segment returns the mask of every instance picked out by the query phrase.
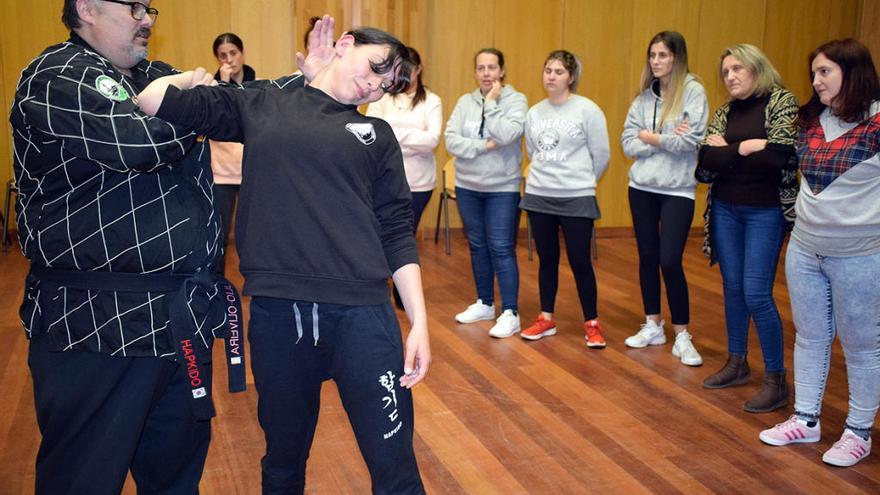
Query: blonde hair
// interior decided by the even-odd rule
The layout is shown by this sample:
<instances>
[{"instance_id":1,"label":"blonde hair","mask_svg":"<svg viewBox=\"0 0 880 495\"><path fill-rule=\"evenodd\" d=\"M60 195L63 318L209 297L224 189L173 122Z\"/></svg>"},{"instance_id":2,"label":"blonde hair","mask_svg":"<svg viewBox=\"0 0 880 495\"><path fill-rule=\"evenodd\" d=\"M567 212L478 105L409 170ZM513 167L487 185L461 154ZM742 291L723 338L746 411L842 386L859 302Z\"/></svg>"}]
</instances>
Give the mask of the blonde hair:
<instances>
[{"instance_id":1,"label":"blonde hair","mask_svg":"<svg viewBox=\"0 0 880 495\"><path fill-rule=\"evenodd\" d=\"M739 60L755 77L755 87L754 94L757 96L762 96L770 92L771 89L776 86L783 87L781 77L765 54L760 49L753 45L749 44L736 44L724 50L719 61L719 73L723 79L722 68L724 59L729 56L732 56Z\"/></svg>"},{"instance_id":2,"label":"blonde hair","mask_svg":"<svg viewBox=\"0 0 880 495\"><path fill-rule=\"evenodd\" d=\"M683 35L675 31L662 31L654 36L649 43L646 53L646 62L642 72L640 84L640 93L651 87L655 79L650 64L650 47L657 43L663 43L674 56L672 71L666 94L663 99L659 121L660 124L681 114L684 104L684 90L687 77L689 73L687 46Z\"/></svg>"}]
</instances>

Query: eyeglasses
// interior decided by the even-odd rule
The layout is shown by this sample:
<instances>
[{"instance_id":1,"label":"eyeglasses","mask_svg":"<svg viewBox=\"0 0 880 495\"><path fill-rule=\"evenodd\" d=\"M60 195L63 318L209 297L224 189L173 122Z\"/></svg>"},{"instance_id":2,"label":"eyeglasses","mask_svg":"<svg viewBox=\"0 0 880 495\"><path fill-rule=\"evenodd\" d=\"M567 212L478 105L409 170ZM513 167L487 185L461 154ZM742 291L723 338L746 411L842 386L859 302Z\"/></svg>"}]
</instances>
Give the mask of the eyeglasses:
<instances>
[{"instance_id":1,"label":"eyeglasses","mask_svg":"<svg viewBox=\"0 0 880 495\"><path fill-rule=\"evenodd\" d=\"M154 22L159 14L159 11L155 8L149 7L141 2L131 2L119 0L102 0L108 2L130 6L131 12L131 17L139 21L145 19L143 18L148 14Z\"/></svg>"}]
</instances>

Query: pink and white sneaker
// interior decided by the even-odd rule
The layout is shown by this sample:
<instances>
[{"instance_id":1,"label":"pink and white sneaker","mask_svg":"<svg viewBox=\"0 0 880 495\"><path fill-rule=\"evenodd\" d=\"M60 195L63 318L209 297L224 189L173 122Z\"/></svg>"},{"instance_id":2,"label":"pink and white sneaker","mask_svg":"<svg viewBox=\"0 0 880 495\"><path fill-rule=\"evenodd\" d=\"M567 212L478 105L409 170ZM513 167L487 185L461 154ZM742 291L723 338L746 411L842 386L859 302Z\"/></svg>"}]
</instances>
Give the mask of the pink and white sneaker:
<instances>
[{"instance_id":1,"label":"pink and white sneaker","mask_svg":"<svg viewBox=\"0 0 880 495\"><path fill-rule=\"evenodd\" d=\"M843 467L848 467L854 465L869 455L871 450L871 439L865 440L848 429L846 429L840 439L827 451L823 454L823 461L828 464Z\"/></svg>"},{"instance_id":2,"label":"pink and white sneaker","mask_svg":"<svg viewBox=\"0 0 880 495\"><path fill-rule=\"evenodd\" d=\"M782 446L794 443L811 443L820 441L820 426L818 422L815 426L809 427L806 421L799 419L796 415L792 415L788 420L773 427L762 431L759 435L760 440L767 444L775 446Z\"/></svg>"}]
</instances>

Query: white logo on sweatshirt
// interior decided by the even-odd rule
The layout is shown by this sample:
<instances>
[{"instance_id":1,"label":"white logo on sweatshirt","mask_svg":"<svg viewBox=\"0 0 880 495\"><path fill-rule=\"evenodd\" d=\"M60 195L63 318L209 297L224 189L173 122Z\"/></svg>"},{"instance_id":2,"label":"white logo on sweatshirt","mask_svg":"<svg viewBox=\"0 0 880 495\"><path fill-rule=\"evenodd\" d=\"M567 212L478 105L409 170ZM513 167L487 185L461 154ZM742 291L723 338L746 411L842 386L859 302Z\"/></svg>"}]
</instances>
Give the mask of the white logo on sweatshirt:
<instances>
[{"instance_id":1,"label":"white logo on sweatshirt","mask_svg":"<svg viewBox=\"0 0 880 495\"><path fill-rule=\"evenodd\" d=\"M357 137L364 145L369 145L376 141L376 135L374 127L371 123L348 123L344 128Z\"/></svg>"},{"instance_id":2,"label":"white logo on sweatshirt","mask_svg":"<svg viewBox=\"0 0 880 495\"><path fill-rule=\"evenodd\" d=\"M542 130L537 139L537 146L543 151L551 151L558 146L560 139L559 133L554 129L548 128Z\"/></svg>"}]
</instances>

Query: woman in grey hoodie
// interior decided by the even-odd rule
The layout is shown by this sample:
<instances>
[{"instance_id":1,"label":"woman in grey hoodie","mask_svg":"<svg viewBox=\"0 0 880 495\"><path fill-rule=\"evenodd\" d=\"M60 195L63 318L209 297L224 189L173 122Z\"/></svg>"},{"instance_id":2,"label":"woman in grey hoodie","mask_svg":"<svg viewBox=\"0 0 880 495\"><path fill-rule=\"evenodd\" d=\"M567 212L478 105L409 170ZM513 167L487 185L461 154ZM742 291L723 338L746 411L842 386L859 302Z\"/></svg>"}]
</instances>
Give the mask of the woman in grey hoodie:
<instances>
[{"instance_id":1,"label":"woman in grey hoodie","mask_svg":"<svg viewBox=\"0 0 880 495\"><path fill-rule=\"evenodd\" d=\"M447 124L445 138L447 151L455 157L455 183L456 199L469 243L473 273L476 285L477 301L455 317L461 323L495 319L494 296L494 280L497 275L503 304L502 313L489 333L496 338L509 337L519 332L518 297L519 276L514 246L521 176L521 139L527 107L526 97L504 83L504 56L498 49L489 48L478 51L475 57L475 75L480 87L460 98Z\"/></svg>"},{"instance_id":2,"label":"woman in grey hoodie","mask_svg":"<svg viewBox=\"0 0 880 495\"><path fill-rule=\"evenodd\" d=\"M671 353L685 365L700 366L703 360L693 345L687 327L689 320L689 301L687 284L682 265L682 257L693 216L696 181L694 177L698 145L704 138L708 117L708 106L704 88L689 71L686 42L680 32L664 31L654 36L649 43L641 79L640 92L629 109L621 139L624 153L635 160L629 172L629 200L638 249L640 283L646 319L638 332L624 341L628 347L637 348L665 344L666 339L661 318L660 272L665 282L672 323L676 336Z\"/></svg>"}]
</instances>

